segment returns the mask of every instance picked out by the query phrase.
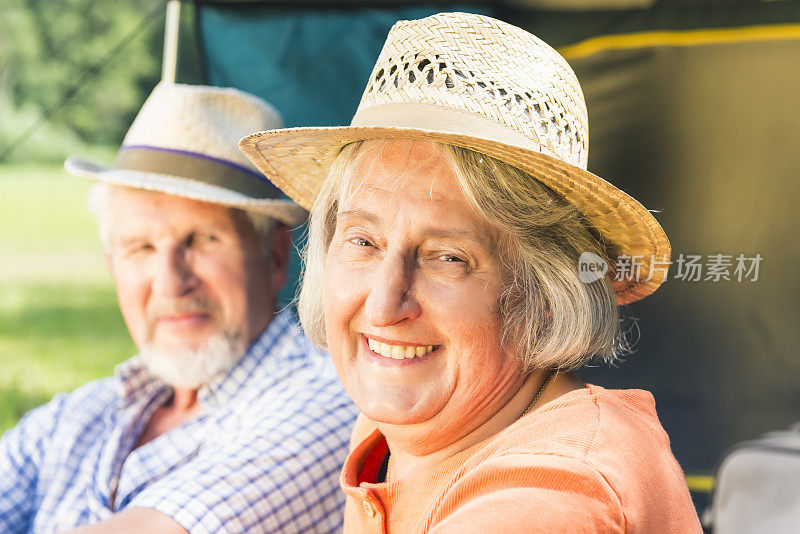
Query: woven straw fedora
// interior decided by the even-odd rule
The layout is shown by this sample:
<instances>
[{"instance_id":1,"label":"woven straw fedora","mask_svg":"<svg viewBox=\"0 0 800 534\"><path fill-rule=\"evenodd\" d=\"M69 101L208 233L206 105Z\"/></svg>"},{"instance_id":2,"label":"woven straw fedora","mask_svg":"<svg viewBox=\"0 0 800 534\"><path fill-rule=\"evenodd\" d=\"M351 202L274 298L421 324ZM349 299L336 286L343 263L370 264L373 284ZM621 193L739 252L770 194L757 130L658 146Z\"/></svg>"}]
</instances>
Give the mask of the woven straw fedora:
<instances>
[{"instance_id":1,"label":"woven straw fedora","mask_svg":"<svg viewBox=\"0 0 800 534\"><path fill-rule=\"evenodd\" d=\"M147 99L126 135L112 167L75 158L65 160L65 168L69 173L112 184L161 192L266 214L290 226L301 224L307 213L296 204L282 197L279 190L251 165L236 147L241 136L256 129L266 130L283 126L280 117L274 108L259 98L234 89L166 83L159 83Z\"/></svg>"},{"instance_id":2,"label":"woven straw fedora","mask_svg":"<svg viewBox=\"0 0 800 534\"><path fill-rule=\"evenodd\" d=\"M443 13L418 20L400 21L393 26L370 77L356 113L349 127L295 128L256 133L242 139L239 146L252 162L296 202L310 210L330 167L344 145L358 140L397 138L431 140L471 149L495 158L527 172L573 204L600 234L611 257L617 260L629 255L632 268L626 276L611 276L620 305L641 299L656 290L666 276L666 270L651 268L653 258L663 266L670 256L670 243L657 221L640 203L606 181L587 171L588 123L584 98L576 77L564 59L543 41L519 28L485 16L460 13Z\"/></svg>"}]
</instances>

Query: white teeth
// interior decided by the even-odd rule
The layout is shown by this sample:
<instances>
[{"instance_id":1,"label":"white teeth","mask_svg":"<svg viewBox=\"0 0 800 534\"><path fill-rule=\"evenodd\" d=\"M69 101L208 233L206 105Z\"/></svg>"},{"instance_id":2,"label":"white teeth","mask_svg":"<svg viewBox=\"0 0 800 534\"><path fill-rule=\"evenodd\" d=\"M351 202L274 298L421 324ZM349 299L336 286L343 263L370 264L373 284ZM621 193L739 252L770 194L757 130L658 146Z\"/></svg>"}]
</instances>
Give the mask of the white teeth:
<instances>
[{"instance_id":1,"label":"white teeth","mask_svg":"<svg viewBox=\"0 0 800 534\"><path fill-rule=\"evenodd\" d=\"M383 356L399 360L423 356L432 351L434 347L433 345L424 346L402 345L391 345L383 343L367 338L370 350Z\"/></svg>"}]
</instances>

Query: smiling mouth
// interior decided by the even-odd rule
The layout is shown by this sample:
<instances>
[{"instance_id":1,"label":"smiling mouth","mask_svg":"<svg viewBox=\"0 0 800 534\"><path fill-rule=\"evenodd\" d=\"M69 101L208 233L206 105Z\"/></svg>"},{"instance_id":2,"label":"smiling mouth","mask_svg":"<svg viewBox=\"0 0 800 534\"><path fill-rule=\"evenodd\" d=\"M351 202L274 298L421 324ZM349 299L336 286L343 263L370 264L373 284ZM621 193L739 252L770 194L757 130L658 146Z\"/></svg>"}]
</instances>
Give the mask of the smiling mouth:
<instances>
[{"instance_id":1,"label":"smiling mouth","mask_svg":"<svg viewBox=\"0 0 800 534\"><path fill-rule=\"evenodd\" d=\"M393 345L382 343L372 339L368 338L367 339L370 350L382 356L399 360L415 358L424 356L433 351L441 347L441 345L429 345L425 346L409 345Z\"/></svg>"}]
</instances>

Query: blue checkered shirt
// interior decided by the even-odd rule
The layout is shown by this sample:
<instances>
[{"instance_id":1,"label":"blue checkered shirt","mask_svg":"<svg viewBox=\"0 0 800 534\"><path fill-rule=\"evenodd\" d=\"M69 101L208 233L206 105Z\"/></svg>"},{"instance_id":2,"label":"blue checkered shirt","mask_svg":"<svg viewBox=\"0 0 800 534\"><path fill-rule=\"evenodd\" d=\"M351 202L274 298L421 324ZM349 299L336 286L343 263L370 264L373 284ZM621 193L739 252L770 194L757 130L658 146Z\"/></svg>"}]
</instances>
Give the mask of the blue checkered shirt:
<instances>
[{"instance_id":1,"label":"blue checkered shirt","mask_svg":"<svg viewBox=\"0 0 800 534\"><path fill-rule=\"evenodd\" d=\"M344 495L338 487L338 476L348 448L349 433L357 411L343 390L329 358L311 348L288 311L280 312L232 371L197 392L202 408L196 417L134 450L134 445L153 412L171 397L171 389L149 374L137 356L116 367L116 377L94 381L68 394L60 394L45 405L29 413L0 439L0 533L51 532L103 520L126 507L148 507L166 514L192 533L217 532L332 532L341 530Z\"/></svg>"}]
</instances>

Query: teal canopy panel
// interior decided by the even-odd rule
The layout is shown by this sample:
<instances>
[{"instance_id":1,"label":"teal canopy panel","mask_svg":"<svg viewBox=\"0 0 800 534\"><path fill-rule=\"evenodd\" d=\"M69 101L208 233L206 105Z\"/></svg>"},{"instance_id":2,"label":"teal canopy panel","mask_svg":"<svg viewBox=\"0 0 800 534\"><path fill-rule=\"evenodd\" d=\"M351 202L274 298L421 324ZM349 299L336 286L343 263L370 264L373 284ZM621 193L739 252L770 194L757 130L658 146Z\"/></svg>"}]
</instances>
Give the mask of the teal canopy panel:
<instances>
[{"instance_id":1,"label":"teal canopy panel","mask_svg":"<svg viewBox=\"0 0 800 534\"><path fill-rule=\"evenodd\" d=\"M389 8L361 7L288 9L262 5L201 4L198 13L198 24L206 81L211 85L236 87L265 98L282 113L286 126L329 126L349 124L389 29L397 20L420 18L443 11L464 11L490 13L489 8L467 4L431 4Z\"/></svg>"}]
</instances>

